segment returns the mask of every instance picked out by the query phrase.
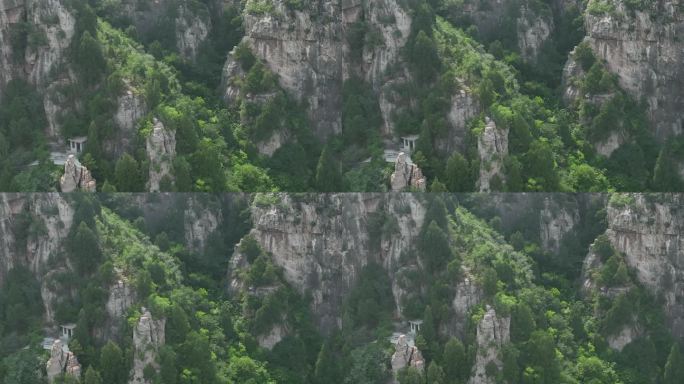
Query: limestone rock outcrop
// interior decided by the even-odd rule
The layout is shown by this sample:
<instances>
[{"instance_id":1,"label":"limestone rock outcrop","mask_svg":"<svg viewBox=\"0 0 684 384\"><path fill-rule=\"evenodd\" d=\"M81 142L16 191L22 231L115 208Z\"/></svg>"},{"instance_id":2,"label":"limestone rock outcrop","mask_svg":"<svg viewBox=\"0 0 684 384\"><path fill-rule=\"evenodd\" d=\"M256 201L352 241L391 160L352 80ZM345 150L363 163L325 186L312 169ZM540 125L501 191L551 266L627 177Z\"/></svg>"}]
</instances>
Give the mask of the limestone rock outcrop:
<instances>
[{"instance_id":1,"label":"limestone rock outcrop","mask_svg":"<svg viewBox=\"0 0 684 384\"><path fill-rule=\"evenodd\" d=\"M209 203L195 199L189 199L188 204L184 212L185 218L184 222L185 236L185 243L188 248L195 252L202 252L205 248L209 237L218 227L221 221L221 212L214 207Z\"/></svg>"},{"instance_id":2,"label":"limestone rock outcrop","mask_svg":"<svg viewBox=\"0 0 684 384\"><path fill-rule=\"evenodd\" d=\"M65 193L68 193L76 191L91 192L96 192L96 181L92 177L89 170L84 166L80 164L74 155L69 155L64 166L64 173L60 179L60 190Z\"/></svg>"},{"instance_id":3,"label":"limestone rock outcrop","mask_svg":"<svg viewBox=\"0 0 684 384\"><path fill-rule=\"evenodd\" d=\"M395 346L395 351L391 359L391 367L395 378L394 382L397 383L396 378L397 373L402 369L407 367L411 367L421 372L424 370L425 362L421 352L413 343L410 343L406 335L400 335Z\"/></svg>"},{"instance_id":4,"label":"limestone rock outcrop","mask_svg":"<svg viewBox=\"0 0 684 384\"><path fill-rule=\"evenodd\" d=\"M176 19L176 43L178 51L183 58L194 61L198 55L201 44L206 40L209 34L210 25L208 15L203 15L194 12L187 6L181 6L178 10L178 16Z\"/></svg>"},{"instance_id":5,"label":"limestone rock outcrop","mask_svg":"<svg viewBox=\"0 0 684 384\"><path fill-rule=\"evenodd\" d=\"M220 12L225 1L215 0L199 2L188 0L157 0L153 1L145 0L121 0L121 4L116 8L110 10L113 14L113 19L122 18L130 20L134 25L139 36L145 38L154 34L162 23L173 27L164 30L172 33L178 54L185 60L194 61L201 45L207 38L212 27L210 14L214 12Z\"/></svg>"},{"instance_id":6,"label":"limestone rock outcrop","mask_svg":"<svg viewBox=\"0 0 684 384\"><path fill-rule=\"evenodd\" d=\"M480 166L478 182L478 188L480 192L488 192L494 187L501 190L505 182L505 178L503 170L505 157L508 156L508 128L503 129L499 129L493 120L486 118L486 124L484 130L478 139L478 153L480 160Z\"/></svg>"},{"instance_id":7,"label":"limestone rock outcrop","mask_svg":"<svg viewBox=\"0 0 684 384\"><path fill-rule=\"evenodd\" d=\"M614 10L604 13L585 12L585 22L587 33L585 40L589 43L598 58L605 61L606 68L618 77L620 86L627 91L637 100L645 100L648 107L648 113L653 131L658 139L662 141L669 137L684 133L684 119L680 113L684 108L684 43L679 37L684 30L684 15L680 4L676 1L668 0L660 2L643 3L643 9L630 9L624 1L609 0L605 3Z\"/></svg>"},{"instance_id":8,"label":"limestone rock outcrop","mask_svg":"<svg viewBox=\"0 0 684 384\"><path fill-rule=\"evenodd\" d=\"M501 28L509 28L510 34L515 34L514 38L517 42L521 57L526 61L531 63L535 62L543 44L549 39L554 28L552 9L550 5L535 3L530 1L490 0L475 0L462 3L462 5L454 5L451 12L452 20L466 20L477 28L478 35L485 41L490 41L500 38ZM510 19L513 14L515 18L512 22ZM509 27L509 23L515 24Z\"/></svg>"},{"instance_id":9,"label":"limestone rock outcrop","mask_svg":"<svg viewBox=\"0 0 684 384\"><path fill-rule=\"evenodd\" d=\"M266 334L261 335L257 336L257 341L260 347L272 350L274 346L280 342L288 333L287 327L281 324L275 324L270 331Z\"/></svg>"},{"instance_id":10,"label":"limestone rock outcrop","mask_svg":"<svg viewBox=\"0 0 684 384\"><path fill-rule=\"evenodd\" d=\"M54 322L53 293L49 288L49 275L60 268L48 268L49 260L59 252L70 231L73 222L74 208L70 202L62 195L55 193L43 194L0 194L0 287L4 284L7 272L15 267L25 266L36 276L41 285L41 291L44 307L44 318L47 323ZM38 234L28 236L25 242L17 240L17 228L15 224L19 219L19 215L30 215L45 231Z\"/></svg>"},{"instance_id":11,"label":"limestone rock outcrop","mask_svg":"<svg viewBox=\"0 0 684 384\"><path fill-rule=\"evenodd\" d=\"M326 138L341 132L342 83L354 74L368 81L377 92L386 83L385 74L387 67L396 61L411 32L411 18L406 10L395 0L380 0L369 2L357 0L326 0L318 2L305 2L300 9L291 9L284 0L273 0L273 11L260 13L245 12L244 23L246 35L244 40L271 71L278 75L281 86L298 100L305 102L309 107L309 116L317 137ZM349 46L349 35L363 22L377 36L378 44L365 44L362 48ZM225 67L233 66L234 60L229 58ZM227 88L226 99L230 99L231 90ZM230 84L230 80L224 77L223 84ZM226 69L224 75L232 72Z\"/></svg>"},{"instance_id":12,"label":"limestone rock outcrop","mask_svg":"<svg viewBox=\"0 0 684 384\"><path fill-rule=\"evenodd\" d=\"M495 377L487 376L487 366L493 363L499 370L503 367L500 355L501 348L510 341L510 317L500 317L492 307L487 306L485 314L477 326L477 334L476 339L477 351L472 375L468 382L470 384L495 384Z\"/></svg>"},{"instance_id":13,"label":"limestone rock outcrop","mask_svg":"<svg viewBox=\"0 0 684 384\"><path fill-rule=\"evenodd\" d=\"M527 62L536 62L539 54L543 45L549 38L554 27L552 18L548 16L537 15L528 5L522 5L520 11L520 15L517 20L518 48L523 59Z\"/></svg>"},{"instance_id":14,"label":"limestone rock outcrop","mask_svg":"<svg viewBox=\"0 0 684 384\"><path fill-rule=\"evenodd\" d=\"M123 131L130 132L134 130L139 119L141 119L147 112L147 108L143 96L138 94L132 89L128 88L118 99L117 104L117 110L114 116L114 120L119 128Z\"/></svg>"},{"instance_id":15,"label":"limestone rock outcrop","mask_svg":"<svg viewBox=\"0 0 684 384\"><path fill-rule=\"evenodd\" d=\"M675 194L629 194L624 202L615 199L609 206L607 212L608 228L605 232L616 251L624 253L624 259L628 266L635 270L638 281L653 293L664 298L664 310L673 334L677 337L684 338L684 196Z\"/></svg>"},{"instance_id":16,"label":"limestone rock outcrop","mask_svg":"<svg viewBox=\"0 0 684 384\"><path fill-rule=\"evenodd\" d=\"M423 222L426 207L417 194L333 194L293 195L278 194L276 204L255 204L251 209L253 228L249 233L267 254L271 254L274 264L282 268L284 279L300 292L312 295L310 307L321 330L325 333L340 326L342 309L347 292L351 289L363 267L371 262L375 262L387 269L392 281L401 267L400 255L413 247ZM394 212L392 216L396 217L396 230L373 239L369 234L372 219L382 212ZM237 250L231 261L229 280L234 289L241 287L240 270L247 262ZM394 300L398 309L402 294L400 286L393 285Z\"/></svg>"},{"instance_id":17,"label":"limestone rock outcrop","mask_svg":"<svg viewBox=\"0 0 684 384\"><path fill-rule=\"evenodd\" d=\"M153 121L153 128L151 133L146 140L146 146L149 163L149 180L148 189L151 193L160 191L160 183L166 178L169 182L173 182L172 168L172 164L176 154L176 145L175 132L166 128L156 117Z\"/></svg>"},{"instance_id":18,"label":"limestone rock outcrop","mask_svg":"<svg viewBox=\"0 0 684 384\"><path fill-rule=\"evenodd\" d=\"M574 229L580 220L579 213L575 206L569 206L559 205L556 199L546 195L544 199L544 206L540 213L540 235L541 245L544 250L556 253L560 252L561 242L566 235Z\"/></svg>"},{"instance_id":19,"label":"limestone rock outcrop","mask_svg":"<svg viewBox=\"0 0 684 384\"><path fill-rule=\"evenodd\" d=\"M398 156L395 162L395 170L391 177L391 190L394 192L398 192L406 190L425 191L427 182L425 177L423 175L422 171L417 165L410 162L408 156L402 152Z\"/></svg>"},{"instance_id":20,"label":"limestone rock outcrop","mask_svg":"<svg viewBox=\"0 0 684 384\"><path fill-rule=\"evenodd\" d=\"M449 324L446 325L445 334L454 335L461 337L465 337L466 327L468 320L467 318L471 309L480 303L484 297L484 293L479 285L477 285L469 271L465 269L463 280L459 281L456 286L456 291L451 306L453 315Z\"/></svg>"},{"instance_id":21,"label":"limestone rock outcrop","mask_svg":"<svg viewBox=\"0 0 684 384\"><path fill-rule=\"evenodd\" d=\"M46 364L46 369L48 382L52 383L58 375L68 375L73 377L79 379L81 375L81 366L75 354L67 349L60 339L55 340L51 350L50 357Z\"/></svg>"},{"instance_id":22,"label":"limestone rock outcrop","mask_svg":"<svg viewBox=\"0 0 684 384\"><path fill-rule=\"evenodd\" d=\"M1 0L0 5L0 66L3 70L0 76L0 94L6 83L15 78L26 78L31 84L41 87L48 86L52 70L66 59L73 34L75 30L75 18L64 0ZM33 35L39 37L35 40L36 44L27 45L23 50L14 51L17 45L12 43L12 35L22 22L34 26Z\"/></svg>"},{"instance_id":23,"label":"limestone rock outcrop","mask_svg":"<svg viewBox=\"0 0 684 384\"><path fill-rule=\"evenodd\" d=\"M146 367L150 366L157 371L159 370L158 354L159 350L165 343L165 319L154 319L151 313L147 309L143 308L141 316L133 332L134 359L130 377L129 384L149 384L151 381L145 379L144 375L144 371Z\"/></svg>"},{"instance_id":24,"label":"limestone rock outcrop","mask_svg":"<svg viewBox=\"0 0 684 384\"><path fill-rule=\"evenodd\" d=\"M72 74L66 69L72 38L75 32L76 18L66 0L0 0L0 69L0 97L2 97L6 84L13 79L23 79L43 93L43 103L48 123L45 135L54 140L59 139L60 118L65 107L63 98L56 89L72 84ZM15 44L17 33L26 25L31 26L31 44Z\"/></svg>"},{"instance_id":25,"label":"limestone rock outcrop","mask_svg":"<svg viewBox=\"0 0 684 384\"><path fill-rule=\"evenodd\" d=\"M478 116L481 110L478 98L474 96L470 90L466 89L461 89L451 97L451 106L446 117L448 125L448 130L447 137L439 140L436 144L437 148L443 153L448 154L455 152L461 152L465 150L465 141L468 130L468 124L470 120Z\"/></svg>"},{"instance_id":26,"label":"limestone rock outcrop","mask_svg":"<svg viewBox=\"0 0 684 384\"><path fill-rule=\"evenodd\" d=\"M128 310L135 303L136 297L135 291L131 283L125 278L121 276L119 271L116 271L117 275L117 279L109 286L108 291L109 295L105 307L107 316L101 331L101 339L110 339L120 337L121 327L122 322L125 321Z\"/></svg>"}]
</instances>

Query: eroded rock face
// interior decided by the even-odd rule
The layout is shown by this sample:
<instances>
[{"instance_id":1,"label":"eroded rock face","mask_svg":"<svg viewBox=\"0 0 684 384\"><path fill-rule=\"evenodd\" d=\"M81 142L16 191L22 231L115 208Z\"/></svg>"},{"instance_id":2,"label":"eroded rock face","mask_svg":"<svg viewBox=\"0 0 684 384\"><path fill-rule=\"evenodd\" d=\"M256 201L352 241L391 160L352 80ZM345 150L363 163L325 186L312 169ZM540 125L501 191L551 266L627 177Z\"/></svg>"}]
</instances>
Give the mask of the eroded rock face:
<instances>
[{"instance_id":1,"label":"eroded rock face","mask_svg":"<svg viewBox=\"0 0 684 384\"><path fill-rule=\"evenodd\" d=\"M684 43L680 37L684 31L684 18L680 4L676 1L668 0L650 3L644 11L628 9L622 1L611 0L607 3L614 7L615 11L597 15L586 12L585 21L587 32L586 39L599 59L604 60L609 71L617 75L621 87L626 90L637 100L645 99L653 131L660 140L684 133L684 127L681 112L684 108Z\"/></svg>"},{"instance_id":2,"label":"eroded rock face","mask_svg":"<svg viewBox=\"0 0 684 384\"><path fill-rule=\"evenodd\" d=\"M288 332L285 326L281 324L275 324L268 334L261 335L257 336L257 341L260 347L272 350L274 346L280 342L288 333Z\"/></svg>"},{"instance_id":3,"label":"eroded rock face","mask_svg":"<svg viewBox=\"0 0 684 384\"><path fill-rule=\"evenodd\" d=\"M465 18L477 27L478 35L487 41L499 36L501 28L508 23L511 16L515 14L515 32L521 57L528 62L535 62L542 46L550 36L554 28L553 19L550 8L539 9L540 5L529 1L491 0L476 0L466 2L460 7L451 12L455 19Z\"/></svg>"},{"instance_id":4,"label":"eroded rock face","mask_svg":"<svg viewBox=\"0 0 684 384\"><path fill-rule=\"evenodd\" d=\"M449 128L447 136L444 140L439 140L436 144L439 150L447 155L457 151L462 152L465 148L465 140L470 120L478 116L481 110L479 100L467 89L462 89L451 97L451 107L447 115L447 120Z\"/></svg>"},{"instance_id":5,"label":"eroded rock face","mask_svg":"<svg viewBox=\"0 0 684 384\"><path fill-rule=\"evenodd\" d=\"M96 181L92 177L89 170L84 166L80 164L74 155L69 155L64 167L64 173L60 179L60 188L62 192L67 193L78 191L89 192L96 192Z\"/></svg>"},{"instance_id":6,"label":"eroded rock face","mask_svg":"<svg viewBox=\"0 0 684 384\"><path fill-rule=\"evenodd\" d=\"M544 206L540 213L540 235L541 245L544 250L556 253L560 251L561 242L565 235L572 231L580 220L579 213L576 209L570 209L575 207L569 207L561 205L549 196L544 198Z\"/></svg>"},{"instance_id":7,"label":"eroded rock face","mask_svg":"<svg viewBox=\"0 0 684 384\"><path fill-rule=\"evenodd\" d=\"M58 272L60 268L48 269L49 260L59 252L70 231L73 221L74 209L68 200L62 195L54 193L42 194L0 194L0 287L4 284L7 272L13 268L20 266L25 266L33 273L41 284L41 291L44 307L44 318L47 323L52 323L54 319L54 313L53 302L54 294L49 288L50 274ZM21 214L27 214L40 224L35 227L44 229L38 234L29 236L25 242L17 242L15 224Z\"/></svg>"},{"instance_id":8,"label":"eroded rock face","mask_svg":"<svg viewBox=\"0 0 684 384\"><path fill-rule=\"evenodd\" d=\"M594 147L597 153L601 155L606 157L610 157L614 151L628 141L624 133L620 132L611 132L608 138L601 142L595 143Z\"/></svg>"},{"instance_id":9,"label":"eroded rock face","mask_svg":"<svg viewBox=\"0 0 684 384\"><path fill-rule=\"evenodd\" d=\"M176 20L176 43L178 51L181 56L189 60L194 61L197 56L201 44L205 41L209 34L210 27L208 17L199 15L192 12L186 5L179 8Z\"/></svg>"},{"instance_id":10,"label":"eroded rock face","mask_svg":"<svg viewBox=\"0 0 684 384\"><path fill-rule=\"evenodd\" d=\"M117 105L117 111L114 116L114 120L119 128L123 131L131 133L136 127L138 120L147 114L147 110L143 96L135 93L133 89L129 88L118 98Z\"/></svg>"},{"instance_id":11,"label":"eroded rock face","mask_svg":"<svg viewBox=\"0 0 684 384\"><path fill-rule=\"evenodd\" d=\"M487 376L486 369L487 365L495 364L499 370L503 367L500 355L501 348L510 341L510 317L500 317L492 307L488 306L486 312L477 327L477 334L476 338L477 352L473 369L473 373L468 383L471 384L495 384L495 377Z\"/></svg>"},{"instance_id":12,"label":"eroded rock face","mask_svg":"<svg viewBox=\"0 0 684 384\"><path fill-rule=\"evenodd\" d=\"M523 5L520 10L520 15L517 21L518 45L522 58L527 62L536 62L538 56L543 45L549 38L553 29L553 21L551 17L547 16L537 15L527 6Z\"/></svg>"},{"instance_id":13,"label":"eroded rock face","mask_svg":"<svg viewBox=\"0 0 684 384\"><path fill-rule=\"evenodd\" d=\"M395 162L395 170L391 176L391 190L394 192L398 192L406 190L425 191L427 182L426 178L423 176L422 171L417 165L410 162L406 154L402 152L400 153Z\"/></svg>"},{"instance_id":14,"label":"eroded rock face","mask_svg":"<svg viewBox=\"0 0 684 384\"><path fill-rule=\"evenodd\" d=\"M279 203L252 207L252 220L254 227L250 233L266 253L271 253L274 264L283 268L284 278L297 290L311 295L311 308L317 319L321 331L327 332L340 326L342 306L345 298L363 267L371 262L375 262L387 269L392 281L400 266L401 253L414 246L416 238L422 226L426 208L416 195L406 194L389 195L381 194L343 194L283 195L278 194ZM369 236L369 219L380 212L392 212L397 221L397 230L374 239ZM246 260L237 252L233 259L229 278L233 287L238 290L241 285L238 270L246 265ZM397 308L401 298L401 289L397 286L392 286Z\"/></svg>"},{"instance_id":15,"label":"eroded rock face","mask_svg":"<svg viewBox=\"0 0 684 384\"><path fill-rule=\"evenodd\" d=\"M134 357L129 384L147 384L152 382L148 380L145 380L143 372L146 366L150 366L157 371L159 370L158 354L159 350L165 343L165 319L154 319L149 311L143 308L143 313L140 318L137 325L134 329L133 335Z\"/></svg>"},{"instance_id":16,"label":"eroded rock face","mask_svg":"<svg viewBox=\"0 0 684 384\"><path fill-rule=\"evenodd\" d=\"M416 369L421 372L424 370L425 362L421 352L416 346L409 343L406 335L400 335L395 347L395 351L391 359L391 367L395 378L394 383L399 383L396 379L397 373L402 369L406 367L411 367Z\"/></svg>"},{"instance_id":17,"label":"eroded rock face","mask_svg":"<svg viewBox=\"0 0 684 384\"><path fill-rule=\"evenodd\" d=\"M486 124L483 132L478 139L478 152L480 159L480 169L478 181L478 187L480 192L489 192L494 187L501 189L505 180L503 169L505 156L508 156L508 128L503 129L499 129L493 120L486 118ZM493 184L495 178L499 180Z\"/></svg>"},{"instance_id":18,"label":"eroded rock face","mask_svg":"<svg viewBox=\"0 0 684 384\"><path fill-rule=\"evenodd\" d=\"M578 82L578 79L584 76L585 72L579 63L574 59L575 49L569 54L569 58L564 66L562 74L562 84L563 96L562 94L563 102L567 105L572 105L578 102L582 95Z\"/></svg>"},{"instance_id":19,"label":"eroded rock face","mask_svg":"<svg viewBox=\"0 0 684 384\"><path fill-rule=\"evenodd\" d=\"M74 34L76 20L65 0L0 0L0 97L2 97L6 83L14 79L21 79L25 80L44 94L43 102L48 123L45 134L52 139L58 138L60 126L59 119L65 107L63 99L56 90L59 86L69 85L72 81L72 74L65 70L72 38ZM27 44L24 50L21 44L13 44L12 37L24 25L31 25L32 44Z\"/></svg>"},{"instance_id":20,"label":"eroded rock face","mask_svg":"<svg viewBox=\"0 0 684 384\"><path fill-rule=\"evenodd\" d=\"M195 199L188 199L188 205L185 210L185 218L184 222L185 234L185 243L189 249L195 252L203 252L209 237L216 229L221 221L221 212L213 207Z\"/></svg>"},{"instance_id":21,"label":"eroded rock face","mask_svg":"<svg viewBox=\"0 0 684 384\"><path fill-rule=\"evenodd\" d=\"M481 287L477 285L468 271L465 271L463 280L458 282L455 295L451 305L453 312L452 320L444 331L445 334L454 335L461 337L465 336L467 320L470 309L479 304L484 297L484 294Z\"/></svg>"},{"instance_id":22,"label":"eroded rock face","mask_svg":"<svg viewBox=\"0 0 684 384\"><path fill-rule=\"evenodd\" d=\"M125 319L129 308L135 303L136 295L133 287L130 282L123 277L119 276L117 280L108 287L109 296L105 305L105 309L107 314L106 320L102 330L101 339L110 339L120 337L121 328L121 324Z\"/></svg>"},{"instance_id":23,"label":"eroded rock face","mask_svg":"<svg viewBox=\"0 0 684 384\"><path fill-rule=\"evenodd\" d=\"M172 166L176 153L176 145L175 132L165 128L161 122L155 118L153 121L153 129L146 141L146 146L149 163L149 174L148 189L151 193L160 191L160 182L165 178L171 183L173 179L172 170Z\"/></svg>"},{"instance_id":24,"label":"eroded rock face","mask_svg":"<svg viewBox=\"0 0 684 384\"><path fill-rule=\"evenodd\" d=\"M74 32L75 18L63 0L0 0L0 64L3 69L0 75L0 91L9 80L19 77L27 79L31 84L41 87L47 86L50 81L50 73L53 68L64 60ZM12 44L11 35L19 27L20 23L28 23L37 29L31 33L40 38L35 45L30 45L23 51L15 50L16 46Z\"/></svg>"},{"instance_id":25,"label":"eroded rock face","mask_svg":"<svg viewBox=\"0 0 684 384\"><path fill-rule=\"evenodd\" d=\"M65 347L60 339L55 340L51 350L50 357L46 363L46 367L48 382L52 383L58 375L62 374L71 376L79 379L81 375L81 366L75 354L69 351Z\"/></svg>"},{"instance_id":26,"label":"eroded rock face","mask_svg":"<svg viewBox=\"0 0 684 384\"><path fill-rule=\"evenodd\" d=\"M220 5L225 3L221 0L213 0L201 2L194 2L190 0L157 0L153 1L145 0L122 0L115 10L118 14L113 18L125 18L131 20L140 36L147 36L153 34L161 22L173 24L173 30L177 51L182 58L190 61L194 61L201 45L207 38L211 27L210 12L218 11Z\"/></svg>"},{"instance_id":27,"label":"eroded rock face","mask_svg":"<svg viewBox=\"0 0 684 384\"><path fill-rule=\"evenodd\" d=\"M635 269L638 281L655 294L664 298L664 308L671 330L676 337L684 338L684 197L676 194L657 194L651 195L635 194L630 196L628 203L623 204L611 203L607 209L608 228L606 234L617 251L624 253L624 259L628 266Z\"/></svg>"},{"instance_id":28,"label":"eroded rock face","mask_svg":"<svg viewBox=\"0 0 684 384\"><path fill-rule=\"evenodd\" d=\"M368 2L357 0L325 0L318 2L305 2L301 10L290 9L283 0L273 0L274 11L262 14L246 14L244 20L246 35L244 40L269 69L279 76L280 85L298 100L306 102L309 107L309 116L318 137L325 138L341 132L342 83L353 75L367 80L377 92L386 82L384 75L389 65L395 62L410 33L411 19L407 11L395 0L380 0ZM381 42L352 52L349 43L349 37L356 23L363 20ZM231 66L233 61L230 57L225 67ZM229 79L224 78L224 84L230 84ZM230 100L229 88L225 99ZM226 69L223 74L231 72Z\"/></svg>"}]
</instances>

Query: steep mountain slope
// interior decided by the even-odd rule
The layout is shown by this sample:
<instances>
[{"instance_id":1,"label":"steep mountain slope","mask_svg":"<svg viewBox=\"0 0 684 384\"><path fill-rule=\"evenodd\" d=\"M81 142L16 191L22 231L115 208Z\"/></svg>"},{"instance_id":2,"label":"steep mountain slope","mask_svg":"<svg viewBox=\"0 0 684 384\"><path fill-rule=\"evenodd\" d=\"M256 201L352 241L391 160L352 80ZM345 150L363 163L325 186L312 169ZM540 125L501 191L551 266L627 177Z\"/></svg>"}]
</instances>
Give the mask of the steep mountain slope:
<instances>
[{"instance_id":1,"label":"steep mountain slope","mask_svg":"<svg viewBox=\"0 0 684 384\"><path fill-rule=\"evenodd\" d=\"M56 190L70 139L87 144L76 155L103 190L258 191L382 191L390 189L392 164L401 150L407 153L425 177L428 191L608 191L681 191L684 159L680 141L677 31L681 26L679 6L671 2L592 1L585 6L574 2L482 1L463 3L450 1L280 0L219 1L179 0L50 1L8 0L0 3L0 58L3 69L0 81L0 116L1 190Z\"/></svg>"},{"instance_id":2,"label":"steep mountain slope","mask_svg":"<svg viewBox=\"0 0 684 384\"><path fill-rule=\"evenodd\" d=\"M101 375L108 383L151 382L153 377L172 382L190 375L203 382L267 382L316 383L396 380L403 384L422 374L462 383L519 382L533 377L544 382L569 383L581 382L632 383L655 382L663 377L676 378L681 326L678 222L680 201L676 196L652 194L608 195L465 195L386 194L126 195L5 195L1 195L0 326L3 379L46 375L29 361L49 362L51 379L61 374ZM66 354L58 345L49 356L40 352L40 335L53 336L59 324L77 323Z\"/></svg>"}]
</instances>

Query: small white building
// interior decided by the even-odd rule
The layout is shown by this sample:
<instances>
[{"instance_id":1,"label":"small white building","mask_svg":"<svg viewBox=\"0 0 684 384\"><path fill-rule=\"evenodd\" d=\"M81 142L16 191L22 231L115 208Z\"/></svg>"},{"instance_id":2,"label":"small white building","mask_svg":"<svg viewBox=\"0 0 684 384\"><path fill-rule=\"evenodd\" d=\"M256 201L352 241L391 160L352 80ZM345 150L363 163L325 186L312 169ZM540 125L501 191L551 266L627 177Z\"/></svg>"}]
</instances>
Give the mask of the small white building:
<instances>
[{"instance_id":1,"label":"small white building","mask_svg":"<svg viewBox=\"0 0 684 384\"><path fill-rule=\"evenodd\" d=\"M418 135L408 135L410 136L401 137L401 150L407 154L411 154L415 149L416 147L416 143L419 137Z\"/></svg>"},{"instance_id":2,"label":"small white building","mask_svg":"<svg viewBox=\"0 0 684 384\"><path fill-rule=\"evenodd\" d=\"M85 148L86 143L87 141L87 137L83 136L80 137L68 138L68 144L69 152L72 153L78 154L82 152Z\"/></svg>"},{"instance_id":3,"label":"small white building","mask_svg":"<svg viewBox=\"0 0 684 384\"><path fill-rule=\"evenodd\" d=\"M423 322L422 320L409 320L410 332L411 334L416 335L419 331L420 333L421 326Z\"/></svg>"},{"instance_id":4,"label":"small white building","mask_svg":"<svg viewBox=\"0 0 684 384\"><path fill-rule=\"evenodd\" d=\"M70 323L66 324L60 325L61 333L61 338L67 341L72 337L73 337L73 332L76 327L76 324Z\"/></svg>"}]
</instances>

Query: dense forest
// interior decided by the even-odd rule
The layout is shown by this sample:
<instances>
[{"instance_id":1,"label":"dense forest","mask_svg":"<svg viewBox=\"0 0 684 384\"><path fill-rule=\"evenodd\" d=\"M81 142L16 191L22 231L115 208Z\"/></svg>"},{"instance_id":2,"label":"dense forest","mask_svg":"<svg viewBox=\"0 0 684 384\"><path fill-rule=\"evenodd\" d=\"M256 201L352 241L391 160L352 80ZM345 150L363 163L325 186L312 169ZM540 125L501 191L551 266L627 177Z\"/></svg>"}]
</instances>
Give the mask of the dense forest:
<instances>
[{"instance_id":1,"label":"dense forest","mask_svg":"<svg viewBox=\"0 0 684 384\"><path fill-rule=\"evenodd\" d=\"M645 267L632 265L633 250L616 243L621 233L637 228L635 222L655 220L652 232L642 234L644 243L661 235L661 216L669 210L677 229L683 224L678 198L664 195L2 195L3 240L0 254L0 377L4 384L46 383L45 362L55 354L40 346L58 324L76 323L68 347L80 363L80 383L681 383L684 379L680 328L666 296L672 287L662 286L657 294L641 279ZM394 331L406 332L406 320L423 320L412 344L421 354L420 364L395 365L401 350L390 341ZM144 317L162 321L160 341L143 345L137 336ZM313 264L328 279L302 278L295 272ZM575 217L559 237L545 235L564 217ZM635 227L621 228L615 218L630 211ZM50 382L78 383L77 375L58 373ZM666 263L655 250L645 256L656 266ZM357 213L345 219L337 210L351 210ZM311 243L309 250L298 248L298 240ZM341 267L349 279L335 277ZM513 213L525 205L526 216ZM322 251L314 243L327 242Z\"/></svg>"},{"instance_id":2,"label":"dense forest","mask_svg":"<svg viewBox=\"0 0 684 384\"><path fill-rule=\"evenodd\" d=\"M58 191L64 162L55 163L54 152L63 152L69 139L86 137L85 149L77 153L80 164L89 170L101 191L388 191L395 164L386 160L386 149L396 149L400 137L418 137L410 157L426 177L428 191L681 191L682 150L678 122L665 126L659 116L676 110L659 101L681 98L664 93L657 83L654 91L626 89L619 69L596 53L600 38L587 29L603 14L615 22L634 23L637 16L650 14L651 20L678 20L678 7L673 17L653 2L616 1L546 2L527 0L504 1L502 6L486 0L345 1L275 0L222 1L211 0L59 0L49 7L29 7L27 0L2 1L2 63L8 68L0 83L0 189L6 191ZM310 64L312 76L278 56L277 45L268 49L267 32L284 35L281 47L312 51L301 59ZM650 68L645 61L637 71L674 71L678 68ZM668 35L657 43L669 47L679 41ZM159 127L163 128L163 145L154 141ZM344 23L325 24L330 17L344 17Z\"/></svg>"}]
</instances>

